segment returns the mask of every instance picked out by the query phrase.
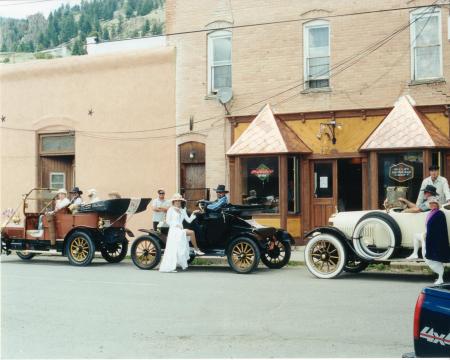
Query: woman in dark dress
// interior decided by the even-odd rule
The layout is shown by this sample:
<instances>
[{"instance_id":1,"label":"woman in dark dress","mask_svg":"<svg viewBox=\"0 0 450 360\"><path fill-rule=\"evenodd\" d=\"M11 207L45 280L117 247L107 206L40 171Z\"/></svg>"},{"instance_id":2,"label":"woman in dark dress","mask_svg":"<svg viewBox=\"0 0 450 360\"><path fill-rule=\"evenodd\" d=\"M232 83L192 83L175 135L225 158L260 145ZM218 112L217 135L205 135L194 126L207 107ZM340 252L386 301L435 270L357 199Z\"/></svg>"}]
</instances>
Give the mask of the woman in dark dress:
<instances>
[{"instance_id":1,"label":"woman in dark dress","mask_svg":"<svg viewBox=\"0 0 450 360\"><path fill-rule=\"evenodd\" d=\"M439 209L440 205L439 206L438 198L433 196L428 199L428 203L431 210L427 216L426 223L426 233L424 255L425 261L432 271L438 274L438 278L435 282L436 285L441 284L445 281L443 280L444 268L443 263L450 262L450 251L448 231L445 214Z\"/></svg>"}]
</instances>

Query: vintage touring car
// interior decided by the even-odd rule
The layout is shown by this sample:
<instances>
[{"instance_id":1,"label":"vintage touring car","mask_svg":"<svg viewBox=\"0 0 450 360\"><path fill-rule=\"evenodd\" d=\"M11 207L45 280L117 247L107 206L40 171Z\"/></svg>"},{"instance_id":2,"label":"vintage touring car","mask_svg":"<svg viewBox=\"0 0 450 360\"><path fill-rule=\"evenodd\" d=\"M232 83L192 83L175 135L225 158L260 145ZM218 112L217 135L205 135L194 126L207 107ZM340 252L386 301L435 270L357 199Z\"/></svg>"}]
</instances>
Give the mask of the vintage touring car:
<instances>
[{"instance_id":1,"label":"vintage touring car","mask_svg":"<svg viewBox=\"0 0 450 360\"><path fill-rule=\"evenodd\" d=\"M46 215L50 210L57 191L50 189L33 189L24 195L23 204L24 219L22 223L17 217L13 222L13 215L1 230L1 249L9 255L13 249L22 260L29 260L39 254L53 254L67 256L72 265L85 266L90 264L96 251L100 252L105 260L111 263L121 262L127 254L128 242L126 235L133 236L132 232L125 228L128 215L145 211L151 199L147 198L137 199L122 198L95 202L82 206L72 213L68 208L64 208L54 213L54 220L56 236L56 249L51 249L49 223Z\"/></svg>"},{"instance_id":2,"label":"vintage touring car","mask_svg":"<svg viewBox=\"0 0 450 360\"><path fill-rule=\"evenodd\" d=\"M230 267L238 273L245 274L254 271L261 260L268 268L277 269L284 267L289 261L291 253L291 245L294 241L290 234L284 230L271 227L265 227L250 219L253 213L266 209L264 205L230 205L218 212L211 212L207 211L197 214L196 225L185 224L200 233L204 236L198 236L197 241L200 248L205 252L205 256L220 257L227 257ZM159 264L166 240L168 229L164 228L160 231L140 229L147 234L134 240L131 250L131 256L135 265L141 269L152 269ZM199 208L204 209L205 204L199 201ZM191 251L191 262L195 255Z\"/></svg>"},{"instance_id":3,"label":"vintage touring car","mask_svg":"<svg viewBox=\"0 0 450 360\"><path fill-rule=\"evenodd\" d=\"M356 273L365 269L372 262L388 262L396 260L404 260L407 255L411 254L413 247L413 238L415 234L424 233L427 213L404 213L398 207L387 212L382 210L370 211L364 211L342 212L333 214L329 220L331 226L325 226L314 229L305 236L308 240L305 250L305 262L309 271L318 278L333 278L337 276L343 271ZM448 204L441 209L445 213L450 234L450 208Z\"/></svg>"}]
</instances>

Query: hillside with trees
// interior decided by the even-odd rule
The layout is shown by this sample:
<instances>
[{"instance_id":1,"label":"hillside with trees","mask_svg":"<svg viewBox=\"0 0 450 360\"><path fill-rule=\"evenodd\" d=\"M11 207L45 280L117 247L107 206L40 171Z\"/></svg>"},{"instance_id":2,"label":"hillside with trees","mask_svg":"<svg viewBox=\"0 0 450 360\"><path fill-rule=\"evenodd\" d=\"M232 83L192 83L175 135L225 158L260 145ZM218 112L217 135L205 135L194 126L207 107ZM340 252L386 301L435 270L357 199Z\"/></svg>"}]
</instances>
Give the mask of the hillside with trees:
<instances>
[{"instance_id":1,"label":"hillside with trees","mask_svg":"<svg viewBox=\"0 0 450 360\"><path fill-rule=\"evenodd\" d=\"M46 19L40 12L23 19L0 18L0 52L32 53L54 48L66 44L71 51L72 55L80 55L85 53L84 43L87 36L95 36L101 41L115 40L127 38L132 38L162 34L164 30L164 14L163 10L164 0L87 0L76 6L63 5L49 14Z\"/></svg>"}]
</instances>

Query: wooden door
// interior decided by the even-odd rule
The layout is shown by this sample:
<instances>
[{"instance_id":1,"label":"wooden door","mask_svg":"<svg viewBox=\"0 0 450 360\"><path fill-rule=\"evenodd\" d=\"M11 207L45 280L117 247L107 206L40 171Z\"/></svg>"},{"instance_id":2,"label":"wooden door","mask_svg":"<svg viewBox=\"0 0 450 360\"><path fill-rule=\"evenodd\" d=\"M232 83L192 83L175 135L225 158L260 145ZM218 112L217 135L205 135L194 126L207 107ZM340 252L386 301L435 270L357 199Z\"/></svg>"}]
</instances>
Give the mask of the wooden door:
<instances>
[{"instance_id":1,"label":"wooden door","mask_svg":"<svg viewBox=\"0 0 450 360\"><path fill-rule=\"evenodd\" d=\"M191 211L195 209L196 203L199 200L207 198L207 190L205 187L205 145L197 142L186 142L188 143L181 144L179 148L180 156L180 183L181 191L187 200L187 208Z\"/></svg>"},{"instance_id":2,"label":"wooden door","mask_svg":"<svg viewBox=\"0 0 450 360\"><path fill-rule=\"evenodd\" d=\"M190 211L194 209L197 201L205 198L205 164L185 164L184 169L184 182L183 180L184 188L184 195L187 200L187 206Z\"/></svg>"},{"instance_id":3,"label":"wooden door","mask_svg":"<svg viewBox=\"0 0 450 360\"><path fill-rule=\"evenodd\" d=\"M74 156L50 156L46 157L40 157L40 181L39 186L45 188L65 188L68 192L73 188L74 184Z\"/></svg>"},{"instance_id":4,"label":"wooden door","mask_svg":"<svg viewBox=\"0 0 450 360\"><path fill-rule=\"evenodd\" d=\"M336 211L337 201L337 160L328 160L326 161L313 161L311 165L311 228L327 225L329 217Z\"/></svg>"}]
</instances>

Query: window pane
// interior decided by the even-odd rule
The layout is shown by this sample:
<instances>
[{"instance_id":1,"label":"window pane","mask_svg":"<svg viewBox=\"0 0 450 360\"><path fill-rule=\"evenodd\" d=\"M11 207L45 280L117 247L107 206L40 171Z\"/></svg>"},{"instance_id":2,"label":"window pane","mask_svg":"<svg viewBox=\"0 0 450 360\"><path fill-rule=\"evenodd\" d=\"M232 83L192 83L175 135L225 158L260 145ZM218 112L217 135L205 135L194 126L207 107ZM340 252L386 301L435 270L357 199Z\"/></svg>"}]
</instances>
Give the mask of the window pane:
<instances>
[{"instance_id":1,"label":"window pane","mask_svg":"<svg viewBox=\"0 0 450 360\"><path fill-rule=\"evenodd\" d=\"M415 48L415 57L416 65L415 63L416 75L416 79L436 78L440 76L440 46L434 46L432 47Z\"/></svg>"},{"instance_id":2,"label":"window pane","mask_svg":"<svg viewBox=\"0 0 450 360\"><path fill-rule=\"evenodd\" d=\"M333 197L333 163L314 163L314 184L315 192L314 194L316 198L329 198Z\"/></svg>"},{"instance_id":3,"label":"window pane","mask_svg":"<svg viewBox=\"0 0 450 360\"><path fill-rule=\"evenodd\" d=\"M242 165L242 188L243 192L242 197L242 202L248 204L263 204L272 205L273 208L266 211L273 212L278 212L279 190L279 182L278 157L258 157L254 158L244 158L241 163Z\"/></svg>"},{"instance_id":4,"label":"window pane","mask_svg":"<svg viewBox=\"0 0 450 360\"><path fill-rule=\"evenodd\" d=\"M309 29L309 57L323 57L329 55L329 27L321 27L319 28L313 28Z\"/></svg>"},{"instance_id":5,"label":"window pane","mask_svg":"<svg viewBox=\"0 0 450 360\"><path fill-rule=\"evenodd\" d=\"M329 80L327 79L323 79L325 80L312 80L308 81L308 88L318 88L329 87Z\"/></svg>"},{"instance_id":6,"label":"window pane","mask_svg":"<svg viewBox=\"0 0 450 360\"><path fill-rule=\"evenodd\" d=\"M58 189L66 187L65 186L65 174L63 173L51 173L50 176L50 188L54 189Z\"/></svg>"},{"instance_id":7,"label":"window pane","mask_svg":"<svg viewBox=\"0 0 450 360\"><path fill-rule=\"evenodd\" d=\"M324 57L320 58L312 58L308 59L309 69L308 68L309 77L312 78L328 78L329 76L329 57Z\"/></svg>"},{"instance_id":8,"label":"window pane","mask_svg":"<svg viewBox=\"0 0 450 360\"><path fill-rule=\"evenodd\" d=\"M415 31L416 43L415 41L416 46L420 46L437 45L439 44L439 37L438 16L431 16L429 17L424 17L416 20L415 25Z\"/></svg>"},{"instance_id":9,"label":"window pane","mask_svg":"<svg viewBox=\"0 0 450 360\"><path fill-rule=\"evenodd\" d=\"M74 152L74 135L65 135L61 136L41 136L41 152L53 152L51 153L60 152Z\"/></svg>"},{"instance_id":10,"label":"window pane","mask_svg":"<svg viewBox=\"0 0 450 360\"><path fill-rule=\"evenodd\" d=\"M218 38L213 40L213 54L214 60L213 58L214 63L218 61L224 61L231 62L231 37L226 37L228 38Z\"/></svg>"},{"instance_id":11,"label":"window pane","mask_svg":"<svg viewBox=\"0 0 450 360\"><path fill-rule=\"evenodd\" d=\"M212 88L216 90L222 88L227 87L231 87L231 65L228 65L224 66L215 66L212 68L213 84Z\"/></svg>"},{"instance_id":12,"label":"window pane","mask_svg":"<svg viewBox=\"0 0 450 360\"><path fill-rule=\"evenodd\" d=\"M403 186L407 187L407 199L412 202L416 202L420 189L423 178L423 159L422 152L408 152L402 153L382 154L378 155L379 187L379 207L382 208L382 205L386 196L388 186ZM411 175L412 179L397 177L398 173L397 174L391 169L395 169L395 165L405 167L405 165L410 169L412 169ZM404 165L400 165L402 162Z\"/></svg>"}]
</instances>

